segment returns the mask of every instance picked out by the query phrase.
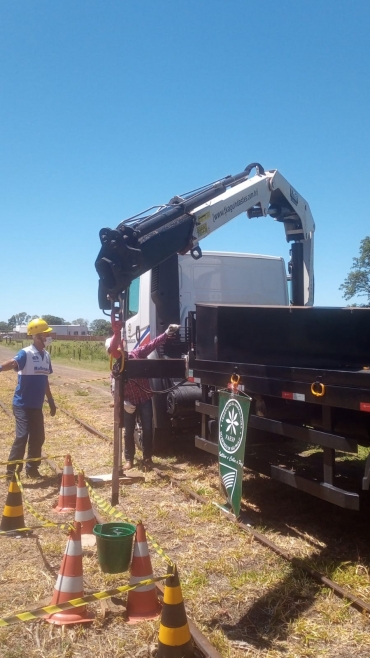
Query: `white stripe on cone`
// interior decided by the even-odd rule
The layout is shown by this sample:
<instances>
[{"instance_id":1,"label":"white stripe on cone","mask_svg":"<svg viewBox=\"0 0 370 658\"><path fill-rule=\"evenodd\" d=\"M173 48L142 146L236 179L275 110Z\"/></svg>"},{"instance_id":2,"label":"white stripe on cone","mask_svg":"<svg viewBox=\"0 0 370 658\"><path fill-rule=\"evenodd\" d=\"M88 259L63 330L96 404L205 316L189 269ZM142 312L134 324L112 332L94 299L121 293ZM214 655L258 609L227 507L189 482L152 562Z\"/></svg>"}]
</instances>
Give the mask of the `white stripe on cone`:
<instances>
[{"instance_id":1,"label":"white stripe on cone","mask_svg":"<svg viewBox=\"0 0 370 658\"><path fill-rule=\"evenodd\" d=\"M88 497L88 492L86 487L77 487L77 497L81 497L80 498L84 497Z\"/></svg>"},{"instance_id":2,"label":"white stripe on cone","mask_svg":"<svg viewBox=\"0 0 370 658\"><path fill-rule=\"evenodd\" d=\"M82 555L82 549L81 540L69 540L67 543L65 551L65 555L72 556L78 556Z\"/></svg>"},{"instance_id":3,"label":"white stripe on cone","mask_svg":"<svg viewBox=\"0 0 370 658\"><path fill-rule=\"evenodd\" d=\"M75 485L73 486L66 487L62 485L60 489L60 495L65 496L72 496L76 495L76 487Z\"/></svg>"},{"instance_id":4,"label":"white stripe on cone","mask_svg":"<svg viewBox=\"0 0 370 658\"><path fill-rule=\"evenodd\" d=\"M83 576L77 576L73 577L69 576L65 576L59 573L54 589L59 592L71 593L75 593L80 595L83 590Z\"/></svg>"},{"instance_id":5,"label":"white stripe on cone","mask_svg":"<svg viewBox=\"0 0 370 658\"><path fill-rule=\"evenodd\" d=\"M77 511L76 509L75 516L75 521L84 522L95 518L94 515L92 508L88 509L90 510L82 511Z\"/></svg>"},{"instance_id":6,"label":"white stripe on cone","mask_svg":"<svg viewBox=\"0 0 370 658\"><path fill-rule=\"evenodd\" d=\"M74 474L73 470L73 466L71 465L65 465L63 469L63 474L66 475L72 475Z\"/></svg>"},{"instance_id":7,"label":"white stripe on cone","mask_svg":"<svg viewBox=\"0 0 370 658\"><path fill-rule=\"evenodd\" d=\"M147 542L135 542L134 547L134 556L137 557L147 557L149 554Z\"/></svg>"}]
</instances>

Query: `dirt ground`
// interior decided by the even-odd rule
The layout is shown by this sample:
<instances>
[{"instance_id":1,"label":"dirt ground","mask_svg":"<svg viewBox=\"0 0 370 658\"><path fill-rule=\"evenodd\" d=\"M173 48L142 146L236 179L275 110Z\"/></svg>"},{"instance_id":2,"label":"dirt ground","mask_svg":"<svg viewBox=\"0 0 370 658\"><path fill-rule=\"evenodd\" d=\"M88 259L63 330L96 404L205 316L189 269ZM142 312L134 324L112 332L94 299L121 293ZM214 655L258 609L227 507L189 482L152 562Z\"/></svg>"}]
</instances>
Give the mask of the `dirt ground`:
<instances>
[{"instance_id":1,"label":"dirt ground","mask_svg":"<svg viewBox=\"0 0 370 658\"><path fill-rule=\"evenodd\" d=\"M191 444L178 438L171 446L167 456L155 456L156 466L208 500L209 504L204 506L192 500L153 472L144 473L138 460L136 470L146 480L121 488L118 509L130 519L142 520L148 532L177 565L187 612L225 658L241 658L245 656L300 658L307 657L343 658L353 654L361 658L370 657L370 619L309 578L301 568L283 560L229 522L213 503L223 502L219 492L217 466L213 457L192 450ZM251 525L304 563L319 570L365 600L370 600L370 553L368 513L349 513L249 471L244 478L243 513ZM97 602L88 606L96 615L94 624L71 627L54 627L42 621L20 623L0 629L0 658L77 658L90 656L120 658L149 656L158 636L159 620L131 626L124 622L124 595L107 609ZM34 531L33 537L12 538L0 536L0 617L49 604L67 540L66 531L44 527ZM108 436L113 437L113 420L108 374L55 363L51 386L57 403ZM64 454L71 453L76 468L83 468L87 475L110 473L112 465L112 446L89 433L61 412L51 419L45 407L46 434L45 453L62 467ZM46 478L40 483L22 479L25 499L42 518L60 521L61 516L52 512L58 498L60 480L44 463L40 469ZM85 593L120 586L128 582L129 574L109 575L102 573L98 565L96 547L84 550L83 563ZM5 461L13 439L14 421L0 409L0 460ZM0 401L10 409L15 383L14 373L0 373ZM166 573L166 563L149 542L153 571L156 577ZM29 526L39 525L40 521L25 507L25 521ZM9 483L0 478L0 495L5 504ZM110 485L96 490L105 501L110 501ZM8 349L0 347L0 363L11 356Z\"/></svg>"}]
</instances>

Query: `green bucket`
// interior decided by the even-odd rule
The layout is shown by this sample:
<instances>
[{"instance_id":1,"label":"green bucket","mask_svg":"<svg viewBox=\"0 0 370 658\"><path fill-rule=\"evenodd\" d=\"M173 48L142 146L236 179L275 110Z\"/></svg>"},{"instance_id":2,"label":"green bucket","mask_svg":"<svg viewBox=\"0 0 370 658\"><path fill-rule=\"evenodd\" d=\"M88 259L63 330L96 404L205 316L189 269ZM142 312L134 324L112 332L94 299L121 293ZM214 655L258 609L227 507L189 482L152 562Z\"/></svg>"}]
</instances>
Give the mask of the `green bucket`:
<instances>
[{"instance_id":1,"label":"green bucket","mask_svg":"<svg viewBox=\"0 0 370 658\"><path fill-rule=\"evenodd\" d=\"M128 523L122 523L113 522L104 524L98 524L93 528L93 532L96 537L98 560L101 568L104 573L114 574L123 572L128 570L131 560L133 542L133 538L136 530L136 526Z\"/></svg>"}]
</instances>

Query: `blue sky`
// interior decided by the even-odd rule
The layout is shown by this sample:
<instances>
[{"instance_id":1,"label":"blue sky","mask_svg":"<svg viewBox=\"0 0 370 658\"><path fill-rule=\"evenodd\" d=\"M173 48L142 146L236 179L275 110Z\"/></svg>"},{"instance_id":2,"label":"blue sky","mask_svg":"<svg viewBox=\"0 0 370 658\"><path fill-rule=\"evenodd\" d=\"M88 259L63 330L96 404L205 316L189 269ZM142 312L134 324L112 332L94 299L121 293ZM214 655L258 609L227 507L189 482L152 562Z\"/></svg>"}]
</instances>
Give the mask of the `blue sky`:
<instances>
[{"instance_id":1,"label":"blue sky","mask_svg":"<svg viewBox=\"0 0 370 658\"><path fill-rule=\"evenodd\" d=\"M370 102L369 79L370 51L370 4L364 1L304 0L252 2L248 0L119 0L65 0L56 3L45 0L3 0L0 4L0 163L1 279L0 320L6 320L15 313L54 314L71 321L80 316L92 320L103 316L97 301L98 278L93 265L100 246L98 232L104 226L114 227L123 219L151 205L167 202L171 197L243 169L249 162L258 161L267 169L278 169L309 203L316 223L315 246L315 305L345 305L339 287L349 271L361 239L370 234L368 190L370 178ZM241 217L200 243L203 249L221 250L289 256L282 226L269 219L247 221Z\"/></svg>"}]
</instances>

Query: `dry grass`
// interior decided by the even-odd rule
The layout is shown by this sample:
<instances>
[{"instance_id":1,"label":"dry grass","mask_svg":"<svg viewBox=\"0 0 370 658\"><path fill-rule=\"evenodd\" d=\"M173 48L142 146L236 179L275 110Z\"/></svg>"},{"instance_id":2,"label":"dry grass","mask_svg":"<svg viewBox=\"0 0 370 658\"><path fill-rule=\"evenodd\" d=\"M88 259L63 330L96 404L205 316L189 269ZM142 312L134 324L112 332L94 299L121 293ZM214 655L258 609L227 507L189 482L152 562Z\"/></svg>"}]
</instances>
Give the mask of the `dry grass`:
<instances>
[{"instance_id":1,"label":"dry grass","mask_svg":"<svg viewBox=\"0 0 370 658\"><path fill-rule=\"evenodd\" d=\"M354 653L360 658L370 657L369 619L307 577L303 570L292 566L231 524L212 503L220 501L217 470L214 460L201 452L194 456L184 445L166 458L155 458L159 468L206 498L210 502L205 507L191 500L152 472L145 474L145 482L121 488L119 510L132 519L142 519L148 531L178 565L184 599L188 613L225 658L241 658L246 656L299 658L314 657L340 658ZM369 599L369 576L370 562L367 521L363 515L351 515L257 475L249 473L244 482L244 511L253 525L285 550L326 574L365 599ZM140 657L157 641L159 621L130 626L124 623L120 606L105 617L99 604L94 604L96 619L90 627L56 628L41 621L11 626L0 630L0 658L35 658ZM32 538L19 539L0 537L2 552L0 575L0 615L5 616L19 610L31 609L50 600L66 543L66 533L54 528L43 528ZM107 379L100 380L96 373L91 373L92 382L85 383L86 372L59 371L56 365L52 385L57 402L107 435L112 436L112 414ZM60 412L54 419L46 415L47 455L56 456L71 453L76 463L90 475L110 471L112 464L112 448L80 427ZM52 510L59 493L59 479L43 464L40 470L49 477L42 483L24 482L26 499L45 517L60 520ZM83 558L85 589L106 589L127 583L129 575L109 576L99 570L95 547L85 552ZM0 459L6 459L13 437L13 420L0 411L1 427ZM10 406L15 383L13 374L2 372L0 400ZM152 564L155 576L166 572L165 561L151 549ZM5 502L8 484L0 479L0 492ZM105 487L98 492L109 502L111 488ZM25 510L26 523L33 525L38 522ZM62 466L62 456L55 459Z\"/></svg>"}]
</instances>

